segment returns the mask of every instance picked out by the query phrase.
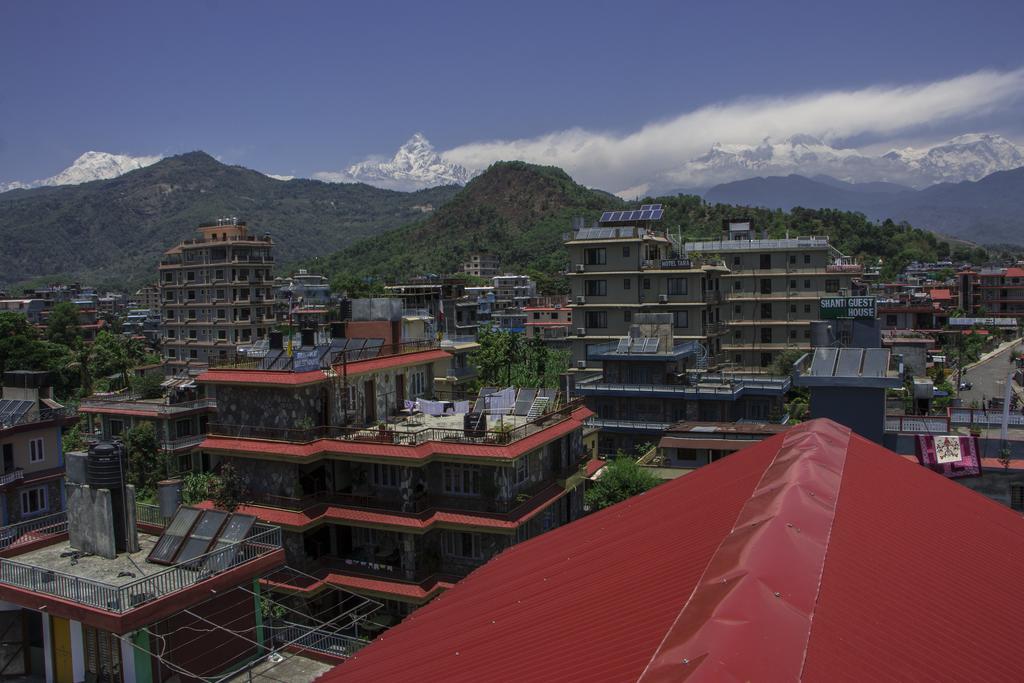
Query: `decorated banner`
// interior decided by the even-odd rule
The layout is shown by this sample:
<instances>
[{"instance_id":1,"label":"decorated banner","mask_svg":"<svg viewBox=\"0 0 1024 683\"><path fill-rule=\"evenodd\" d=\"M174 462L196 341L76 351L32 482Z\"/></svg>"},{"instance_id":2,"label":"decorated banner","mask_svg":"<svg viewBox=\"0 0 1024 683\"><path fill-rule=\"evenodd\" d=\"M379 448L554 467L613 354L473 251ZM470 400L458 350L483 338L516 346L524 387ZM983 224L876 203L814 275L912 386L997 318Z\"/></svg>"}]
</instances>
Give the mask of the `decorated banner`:
<instances>
[{"instance_id":1,"label":"decorated banner","mask_svg":"<svg viewBox=\"0 0 1024 683\"><path fill-rule=\"evenodd\" d=\"M965 436L949 436L917 435L916 440L916 456L921 464L949 478L982 476L977 437Z\"/></svg>"}]
</instances>

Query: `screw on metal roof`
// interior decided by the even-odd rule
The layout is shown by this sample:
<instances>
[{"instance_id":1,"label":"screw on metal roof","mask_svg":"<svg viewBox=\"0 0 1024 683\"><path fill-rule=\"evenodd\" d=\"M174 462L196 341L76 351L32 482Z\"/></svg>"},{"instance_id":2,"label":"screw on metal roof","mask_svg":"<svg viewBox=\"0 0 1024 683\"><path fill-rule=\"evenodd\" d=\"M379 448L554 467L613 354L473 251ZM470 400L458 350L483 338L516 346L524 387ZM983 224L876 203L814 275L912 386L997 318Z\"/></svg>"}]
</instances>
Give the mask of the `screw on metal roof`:
<instances>
[{"instance_id":1,"label":"screw on metal roof","mask_svg":"<svg viewBox=\"0 0 1024 683\"><path fill-rule=\"evenodd\" d=\"M776 590L773 594L774 596L778 598L781 597L781 593L777 591Z\"/></svg>"}]
</instances>

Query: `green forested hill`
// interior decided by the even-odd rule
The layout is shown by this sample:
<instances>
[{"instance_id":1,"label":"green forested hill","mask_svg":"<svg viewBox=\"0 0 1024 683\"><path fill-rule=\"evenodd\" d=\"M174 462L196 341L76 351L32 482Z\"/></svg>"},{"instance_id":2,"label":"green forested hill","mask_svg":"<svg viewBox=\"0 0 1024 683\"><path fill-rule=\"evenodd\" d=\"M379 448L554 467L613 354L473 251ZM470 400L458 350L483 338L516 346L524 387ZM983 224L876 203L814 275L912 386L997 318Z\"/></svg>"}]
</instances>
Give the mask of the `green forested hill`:
<instances>
[{"instance_id":1,"label":"green forested hill","mask_svg":"<svg viewBox=\"0 0 1024 683\"><path fill-rule=\"evenodd\" d=\"M455 272L470 252L493 251L501 256L503 270L553 275L565 269L567 258L562 235L571 228L573 216L582 216L588 225L604 210L624 209L628 205L610 194L581 187L560 169L517 162L500 162L481 174L434 214L415 223L360 242L318 261L320 268L335 277L392 281L419 274ZM685 239L718 237L724 218L750 217L758 228L766 228L771 236L828 235L840 251L851 256L882 260L884 268L892 272L911 260L933 260L950 255L951 244L931 233L891 221L876 224L857 212L798 209L786 211L709 204L693 194L670 197L646 198L642 203L661 202L666 210L662 228ZM969 246L953 245L965 259L971 256Z\"/></svg>"},{"instance_id":2,"label":"green forested hill","mask_svg":"<svg viewBox=\"0 0 1024 683\"><path fill-rule=\"evenodd\" d=\"M124 289L155 279L159 254L185 237L192 237L197 224L228 215L247 221L252 231L274 235L278 263L294 262L344 247L356 241L406 224L428 214L455 195L459 187L442 187L410 193L382 190L362 184L332 184L309 180L280 181L241 167L223 165L202 151L171 157L118 178L77 185L18 190L0 194L0 286L32 279L75 278L96 286Z\"/></svg>"}]
</instances>

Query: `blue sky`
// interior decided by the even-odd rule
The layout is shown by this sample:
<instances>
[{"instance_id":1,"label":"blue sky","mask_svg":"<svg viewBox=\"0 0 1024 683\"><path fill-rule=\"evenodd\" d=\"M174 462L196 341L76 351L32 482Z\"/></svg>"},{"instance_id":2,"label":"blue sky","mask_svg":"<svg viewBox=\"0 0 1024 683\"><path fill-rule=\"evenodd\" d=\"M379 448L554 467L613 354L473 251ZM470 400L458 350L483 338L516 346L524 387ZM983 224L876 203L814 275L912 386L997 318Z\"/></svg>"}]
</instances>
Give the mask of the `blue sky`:
<instances>
[{"instance_id":1,"label":"blue sky","mask_svg":"<svg viewBox=\"0 0 1024 683\"><path fill-rule=\"evenodd\" d=\"M946 83L954 98L961 85L949 79L977 73L1016 74L1024 65L1019 36L1024 25L1023 2L746 3L736 2L377 2L0 2L0 180L30 180L54 174L87 149L143 155L203 149L227 161L269 172L303 175L338 169L372 155L389 155L415 131L422 131L439 150L461 150L455 157L471 160L476 153L508 154L508 147L473 147L471 143L543 139L550 134L578 129L589 134L618 137L716 105L758 107L828 93L857 93L871 107L870 89ZM858 144L895 140L935 139L971 130L997 131L1024 140L1023 102L1015 96L1020 78L993 84L979 80L963 91L970 102L933 118L920 112L893 127L855 121L838 127L833 136ZM756 116L750 126L735 125L737 142L760 137ZM819 106L812 115L825 122L832 115ZM983 94L998 87L1002 93L988 102Z\"/></svg>"}]
</instances>

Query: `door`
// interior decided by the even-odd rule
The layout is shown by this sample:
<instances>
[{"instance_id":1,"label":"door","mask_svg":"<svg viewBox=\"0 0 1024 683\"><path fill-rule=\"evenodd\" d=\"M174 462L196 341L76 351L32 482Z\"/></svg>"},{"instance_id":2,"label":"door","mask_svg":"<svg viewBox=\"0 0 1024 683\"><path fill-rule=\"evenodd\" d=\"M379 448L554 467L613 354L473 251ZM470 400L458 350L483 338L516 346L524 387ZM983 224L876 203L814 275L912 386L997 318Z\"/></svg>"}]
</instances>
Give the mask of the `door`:
<instances>
[{"instance_id":1,"label":"door","mask_svg":"<svg viewBox=\"0 0 1024 683\"><path fill-rule=\"evenodd\" d=\"M72 658L70 631L70 625L68 619L51 616L52 632L54 683L73 683Z\"/></svg>"},{"instance_id":2,"label":"door","mask_svg":"<svg viewBox=\"0 0 1024 683\"><path fill-rule=\"evenodd\" d=\"M405 374L398 374L396 377L396 403L395 412L401 411L404 407L405 397Z\"/></svg>"},{"instance_id":3,"label":"door","mask_svg":"<svg viewBox=\"0 0 1024 683\"><path fill-rule=\"evenodd\" d=\"M14 467L13 444L3 444L3 473L7 474L13 471Z\"/></svg>"}]
</instances>

